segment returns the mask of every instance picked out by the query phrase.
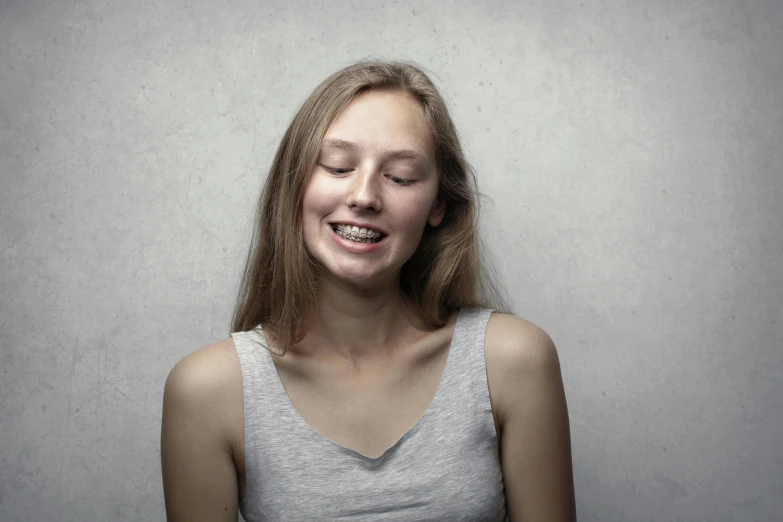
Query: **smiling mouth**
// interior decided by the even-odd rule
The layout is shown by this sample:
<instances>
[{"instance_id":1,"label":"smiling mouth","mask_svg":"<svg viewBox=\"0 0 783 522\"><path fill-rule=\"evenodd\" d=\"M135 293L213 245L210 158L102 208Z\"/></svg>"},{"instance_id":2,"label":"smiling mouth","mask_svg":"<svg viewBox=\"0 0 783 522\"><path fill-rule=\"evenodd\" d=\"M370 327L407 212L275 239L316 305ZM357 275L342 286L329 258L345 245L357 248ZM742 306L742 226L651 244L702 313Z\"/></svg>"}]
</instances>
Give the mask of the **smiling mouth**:
<instances>
[{"instance_id":1,"label":"smiling mouth","mask_svg":"<svg viewBox=\"0 0 783 522\"><path fill-rule=\"evenodd\" d=\"M385 236L384 234L364 228L352 227L347 225L333 224L331 226L337 235L347 240L362 243L379 243Z\"/></svg>"}]
</instances>

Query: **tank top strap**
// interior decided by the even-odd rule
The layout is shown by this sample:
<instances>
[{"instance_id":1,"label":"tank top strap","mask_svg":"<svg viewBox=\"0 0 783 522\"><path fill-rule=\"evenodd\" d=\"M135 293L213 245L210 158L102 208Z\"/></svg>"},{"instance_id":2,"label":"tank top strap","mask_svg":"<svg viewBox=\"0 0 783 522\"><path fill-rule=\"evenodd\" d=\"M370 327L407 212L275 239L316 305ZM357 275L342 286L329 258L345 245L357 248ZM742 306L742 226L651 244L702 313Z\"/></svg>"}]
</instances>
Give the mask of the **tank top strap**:
<instances>
[{"instance_id":1,"label":"tank top strap","mask_svg":"<svg viewBox=\"0 0 783 522\"><path fill-rule=\"evenodd\" d=\"M433 406L433 414L429 421L433 423L432 427L438 435L453 439L459 438L458 432L475 438L471 444L479 443L489 451L496 451L497 437L490 400L485 358L484 339L489 318L493 312L493 309L463 308L459 313L449 354L441 385L437 392Z\"/></svg>"},{"instance_id":2,"label":"tank top strap","mask_svg":"<svg viewBox=\"0 0 783 522\"><path fill-rule=\"evenodd\" d=\"M253 330L236 332L230 334L234 342L242 371L245 427L245 439L252 439L258 434L272 432L283 423L295 421L285 406L288 400L285 390L280 382L278 374L272 358L268 351L266 339L259 324Z\"/></svg>"},{"instance_id":3,"label":"tank top strap","mask_svg":"<svg viewBox=\"0 0 783 522\"><path fill-rule=\"evenodd\" d=\"M486 385L486 372L484 354L484 338L488 320L493 310L489 309L469 308L462 308L459 313L455 327L442 384L443 388L457 388L444 394L449 397L456 398L462 398L467 391L476 391L474 387Z\"/></svg>"},{"instance_id":4,"label":"tank top strap","mask_svg":"<svg viewBox=\"0 0 783 522\"><path fill-rule=\"evenodd\" d=\"M262 331L262 327L258 325L252 330L231 333L242 368L244 383L249 383L254 391L265 390L264 396L269 396L269 382L275 382L271 379L276 377L276 371L269 356L265 338ZM263 384L263 389L255 386Z\"/></svg>"}]
</instances>

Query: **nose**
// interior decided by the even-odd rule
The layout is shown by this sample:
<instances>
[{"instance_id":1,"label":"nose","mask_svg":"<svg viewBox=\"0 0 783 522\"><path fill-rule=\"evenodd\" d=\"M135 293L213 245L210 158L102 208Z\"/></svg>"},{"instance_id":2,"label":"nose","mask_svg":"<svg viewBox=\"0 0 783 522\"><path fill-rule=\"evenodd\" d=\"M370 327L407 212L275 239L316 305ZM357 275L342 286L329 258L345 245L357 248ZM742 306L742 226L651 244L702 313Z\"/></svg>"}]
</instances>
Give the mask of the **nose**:
<instances>
[{"instance_id":1,"label":"nose","mask_svg":"<svg viewBox=\"0 0 783 522\"><path fill-rule=\"evenodd\" d=\"M354 175L350 186L346 203L351 207L357 210L373 210L377 212L381 210L382 206L380 192L380 188L378 185L379 177L373 168L366 168L364 169L358 169Z\"/></svg>"}]
</instances>

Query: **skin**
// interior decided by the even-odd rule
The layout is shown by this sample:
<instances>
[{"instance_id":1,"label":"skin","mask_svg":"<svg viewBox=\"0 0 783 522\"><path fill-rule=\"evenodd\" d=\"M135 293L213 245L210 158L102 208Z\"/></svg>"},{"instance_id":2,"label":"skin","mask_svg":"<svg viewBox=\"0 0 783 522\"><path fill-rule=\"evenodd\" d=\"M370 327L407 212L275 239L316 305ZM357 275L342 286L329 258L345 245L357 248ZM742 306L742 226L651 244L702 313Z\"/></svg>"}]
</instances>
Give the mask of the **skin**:
<instances>
[{"instance_id":1,"label":"skin","mask_svg":"<svg viewBox=\"0 0 783 522\"><path fill-rule=\"evenodd\" d=\"M367 92L356 98L330 126L303 200L303 222L304 240L309 252L324 268L319 290L320 302L329 306L317 306L317 315L302 345L317 346L358 369L368 361L387 357L417 331L426 328L420 319L411 314L399 286L399 274L402 266L412 255L419 244L425 225L437 226L442 221L443 209L437 200L438 176L434 155L434 143L420 105L410 96L396 92ZM331 223L346 221L367 223L386 233L382 248L367 254L358 254L347 251L334 241ZM399 156L399 151L407 151L421 159Z\"/></svg>"},{"instance_id":2,"label":"skin","mask_svg":"<svg viewBox=\"0 0 783 522\"><path fill-rule=\"evenodd\" d=\"M304 196L302 211L304 241L310 253L324 269L318 291L321 305L304 339L290 350L293 356L317 357L320 365L342 375L365 376L394 364L395 355L423 338L429 331L398 289L400 268L413 254L426 224L438 226L444 214L437 197L438 176L434 158L434 144L420 105L415 100L399 92L371 91L356 98L331 125ZM485 338L485 354L490 396L496 422L508 512L510 521L574 521L575 517L568 416L556 348L547 333L534 324L512 315L495 313L490 317ZM168 521L235 521L244 484L243 444L244 440L242 374L231 338L190 353L173 368L165 385L160 453ZM347 221L369 222L388 234L382 247L367 254L348 251L332 238L331 223Z\"/></svg>"}]
</instances>

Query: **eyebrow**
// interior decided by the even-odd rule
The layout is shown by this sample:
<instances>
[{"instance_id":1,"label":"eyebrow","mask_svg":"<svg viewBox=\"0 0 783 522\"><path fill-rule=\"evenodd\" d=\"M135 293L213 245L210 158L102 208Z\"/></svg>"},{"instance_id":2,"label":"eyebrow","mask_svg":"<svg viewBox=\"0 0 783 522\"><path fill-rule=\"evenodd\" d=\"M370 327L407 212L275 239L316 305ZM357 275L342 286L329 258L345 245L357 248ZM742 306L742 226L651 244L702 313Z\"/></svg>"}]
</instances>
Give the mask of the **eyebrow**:
<instances>
[{"instance_id":1,"label":"eyebrow","mask_svg":"<svg viewBox=\"0 0 783 522\"><path fill-rule=\"evenodd\" d=\"M424 154L414 150L402 149L400 150L382 151L382 155L389 159L409 159L417 161L425 165L429 163L429 158ZM335 148L355 153L361 152L361 147L356 143L344 140L336 139L325 139L322 143L322 148Z\"/></svg>"}]
</instances>

